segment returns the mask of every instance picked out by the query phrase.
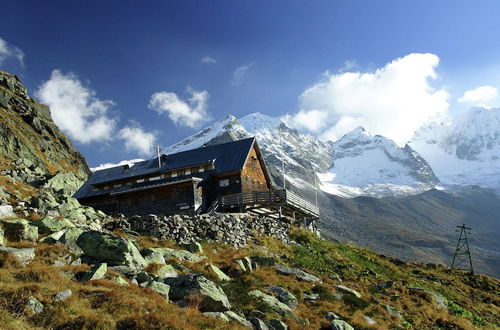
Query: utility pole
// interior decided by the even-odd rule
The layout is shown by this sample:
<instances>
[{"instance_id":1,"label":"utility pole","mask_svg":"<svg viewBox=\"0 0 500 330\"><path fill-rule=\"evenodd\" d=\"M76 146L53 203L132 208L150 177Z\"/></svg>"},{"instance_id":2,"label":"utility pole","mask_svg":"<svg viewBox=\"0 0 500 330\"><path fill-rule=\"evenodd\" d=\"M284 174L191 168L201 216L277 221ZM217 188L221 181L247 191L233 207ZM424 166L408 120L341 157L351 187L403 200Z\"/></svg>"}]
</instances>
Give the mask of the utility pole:
<instances>
[{"instance_id":1,"label":"utility pole","mask_svg":"<svg viewBox=\"0 0 500 330\"><path fill-rule=\"evenodd\" d=\"M467 227L463 224L462 226L457 226L457 231L460 229L460 233L458 241L456 247L451 267L452 270L457 268L463 263L468 261L471 274L474 274L470 250L467 235L468 234L470 235L471 228Z\"/></svg>"},{"instance_id":2,"label":"utility pole","mask_svg":"<svg viewBox=\"0 0 500 330\"><path fill-rule=\"evenodd\" d=\"M161 159L160 150L160 146L157 146L157 152L158 162L158 166L161 167Z\"/></svg>"}]
</instances>

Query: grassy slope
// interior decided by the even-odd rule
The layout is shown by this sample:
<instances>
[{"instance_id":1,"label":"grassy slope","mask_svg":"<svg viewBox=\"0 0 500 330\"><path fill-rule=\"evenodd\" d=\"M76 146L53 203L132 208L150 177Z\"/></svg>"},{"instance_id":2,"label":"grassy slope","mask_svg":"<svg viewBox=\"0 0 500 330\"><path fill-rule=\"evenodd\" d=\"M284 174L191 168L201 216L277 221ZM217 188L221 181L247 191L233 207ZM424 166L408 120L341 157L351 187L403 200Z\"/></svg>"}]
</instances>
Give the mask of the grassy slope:
<instances>
[{"instance_id":1,"label":"grassy slope","mask_svg":"<svg viewBox=\"0 0 500 330\"><path fill-rule=\"evenodd\" d=\"M322 240L302 231L294 231L294 237L301 245L288 246L269 238L262 238L255 244L239 250L224 245L212 243L203 244L207 261L217 265L233 276L233 281L220 284L228 296L235 312L263 317L256 310L267 311L259 302L250 298L246 293L255 288L265 291L265 285L280 285L294 294L299 300L299 307L296 312L301 318L307 318L311 324L306 328L317 329L327 325L323 315L332 310L358 329L370 329L363 316L369 316L378 323L371 328L462 329L477 327L494 328L500 326L497 316L500 312L499 281L485 276L470 276L461 272L450 273L449 269L440 267L433 269L417 264L396 265L394 259L376 254L369 250ZM183 309L168 303L152 291L132 285L128 286L119 286L108 280L102 280L80 283L68 279L63 272L75 273L89 266L74 266L56 267L52 265L53 261L67 253L62 246L37 245L37 258L27 267L20 267L7 258L0 258L0 319L5 329L55 328L142 329L169 328L189 329L206 328L237 328L237 324L228 324L202 315L196 308L196 302ZM273 256L278 262L303 269L322 277L324 283L318 284L297 281L292 277L277 274L273 267L262 267L249 274L236 274L232 259L249 255L260 255ZM432 296L423 292L413 293L406 286L419 286L439 293L449 301L450 313L437 308ZM29 295L36 297L45 304L45 311L38 315L30 316L24 312L22 306ZM341 284L357 290L362 294L361 300L350 296L342 301L334 299L334 284ZM193 271L198 271L215 280L203 264L178 263L171 261L180 272L186 271L186 266ZM54 294L69 287L74 295L64 303L54 303L51 298ZM142 246L173 246L172 242L156 242L147 238L142 238L137 242ZM402 311L403 318L391 317L385 309L384 303ZM306 293L319 293L321 298L316 302L308 302L303 299ZM389 280L396 284L388 290L378 289L375 284ZM328 274L339 274L343 279L343 283L329 279ZM305 327L293 322L287 322L292 330ZM274 316L268 313L264 318Z\"/></svg>"}]
</instances>

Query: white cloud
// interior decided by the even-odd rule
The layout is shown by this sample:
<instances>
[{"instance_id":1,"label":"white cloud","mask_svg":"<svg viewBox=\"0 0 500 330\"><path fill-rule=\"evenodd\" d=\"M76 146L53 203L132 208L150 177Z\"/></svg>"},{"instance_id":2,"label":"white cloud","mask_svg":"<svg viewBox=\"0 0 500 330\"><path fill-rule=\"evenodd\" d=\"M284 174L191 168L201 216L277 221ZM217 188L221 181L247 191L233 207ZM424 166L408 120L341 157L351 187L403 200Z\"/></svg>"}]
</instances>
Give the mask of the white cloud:
<instances>
[{"instance_id":1,"label":"white cloud","mask_svg":"<svg viewBox=\"0 0 500 330\"><path fill-rule=\"evenodd\" d=\"M356 70L359 68L359 64L354 60L346 60L344 63L343 67L338 70L338 72L343 72Z\"/></svg>"},{"instance_id":2,"label":"white cloud","mask_svg":"<svg viewBox=\"0 0 500 330\"><path fill-rule=\"evenodd\" d=\"M208 56L206 56L201 59L202 64L203 63L208 64L216 64L217 62L215 58Z\"/></svg>"},{"instance_id":3,"label":"white cloud","mask_svg":"<svg viewBox=\"0 0 500 330\"><path fill-rule=\"evenodd\" d=\"M1 65L9 58L13 57L17 59L21 65L22 66L24 66L24 52L17 47L8 44L4 39L0 38L0 65Z\"/></svg>"},{"instance_id":4,"label":"white cloud","mask_svg":"<svg viewBox=\"0 0 500 330\"><path fill-rule=\"evenodd\" d=\"M499 96L497 88L490 86L481 86L471 90L469 90L464 93L463 96L458 99L458 103L470 103L474 105L481 106L488 108L492 107L494 102L498 100L498 96Z\"/></svg>"},{"instance_id":5,"label":"white cloud","mask_svg":"<svg viewBox=\"0 0 500 330\"><path fill-rule=\"evenodd\" d=\"M237 86L243 83L243 80L245 76L249 70L254 64L255 63L248 63L250 64L239 66L241 67L237 67L233 73L233 78L231 83L233 86Z\"/></svg>"},{"instance_id":6,"label":"white cloud","mask_svg":"<svg viewBox=\"0 0 500 330\"><path fill-rule=\"evenodd\" d=\"M210 119L207 111L209 95L207 91L197 91L189 87L187 90L192 96L186 101L179 98L175 93L162 91L152 95L149 104L149 108L155 110L160 114L165 113L175 124L194 128L198 127L201 123L205 122Z\"/></svg>"},{"instance_id":7,"label":"white cloud","mask_svg":"<svg viewBox=\"0 0 500 330\"><path fill-rule=\"evenodd\" d=\"M91 168L89 169L93 172L100 170L118 166L128 165L131 166L136 163L143 161L145 160L143 159L138 158L138 159L127 160L121 161L117 163L105 163L93 168Z\"/></svg>"},{"instance_id":8,"label":"white cloud","mask_svg":"<svg viewBox=\"0 0 500 330\"><path fill-rule=\"evenodd\" d=\"M109 112L110 107L114 105L114 102L109 100L101 100L96 97L95 91L84 86L74 73L65 74L58 70L54 70L51 74L50 78L41 85L35 94L39 98L41 102L47 104L51 109L53 119L58 126L73 139L78 142L86 144L95 141L108 141L112 139L116 124L116 119L111 118Z\"/></svg>"},{"instance_id":9,"label":"white cloud","mask_svg":"<svg viewBox=\"0 0 500 330\"><path fill-rule=\"evenodd\" d=\"M363 73L357 72L347 72L335 74L326 71L322 80L306 90L299 97L300 110L292 117L291 122L295 123L295 127L309 130L320 135L323 139L336 140L344 134L358 126L362 126L375 134L383 135L394 140L401 145L408 141L412 136L414 131L424 123L430 120L442 120L447 116L449 95L444 89L436 90L430 86L429 80L437 77L435 70L439 63L439 57L433 54L423 54L415 53L396 59L374 72Z\"/></svg>"},{"instance_id":10,"label":"white cloud","mask_svg":"<svg viewBox=\"0 0 500 330\"><path fill-rule=\"evenodd\" d=\"M138 123L131 121L130 125L123 128L118 132L118 138L124 141L124 144L127 151L133 151L137 152L142 155L147 156L151 156L151 146L155 146L157 138L158 132L146 132L140 127Z\"/></svg>"}]
</instances>

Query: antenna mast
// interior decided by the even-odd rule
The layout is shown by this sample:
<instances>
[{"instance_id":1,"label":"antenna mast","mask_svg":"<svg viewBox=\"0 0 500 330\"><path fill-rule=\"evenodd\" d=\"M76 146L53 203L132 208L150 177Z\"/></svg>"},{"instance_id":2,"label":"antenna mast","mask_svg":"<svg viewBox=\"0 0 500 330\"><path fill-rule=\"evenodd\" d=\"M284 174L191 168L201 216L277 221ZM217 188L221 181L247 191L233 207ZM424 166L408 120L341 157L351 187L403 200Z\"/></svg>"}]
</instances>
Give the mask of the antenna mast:
<instances>
[{"instance_id":1,"label":"antenna mast","mask_svg":"<svg viewBox=\"0 0 500 330\"><path fill-rule=\"evenodd\" d=\"M283 189L286 189L286 185L285 170L284 156L285 157L284 149L282 141L281 131L281 127L278 132L280 138L280 142L282 157L282 166L283 184Z\"/></svg>"},{"instance_id":2,"label":"antenna mast","mask_svg":"<svg viewBox=\"0 0 500 330\"><path fill-rule=\"evenodd\" d=\"M471 228L467 227L463 224L464 225L456 227L460 229L460 234L455 251L451 267L451 269L458 269L458 266L463 263L468 261L469 265L469 269L472 274L474 274L472 263L470 250L467 236L470 232Z\"/></svg>"},{"instance_id":3,"label":"antenna mast","mask_svg":"<svg viewBox=\"0 0 500 330\"><path fill-rule=\"evenodd\" d=\"M157 146L157 152L158 162L158 166L161 167L161 163L160 150L160 146Z\"/></svg>"}]
</instances>

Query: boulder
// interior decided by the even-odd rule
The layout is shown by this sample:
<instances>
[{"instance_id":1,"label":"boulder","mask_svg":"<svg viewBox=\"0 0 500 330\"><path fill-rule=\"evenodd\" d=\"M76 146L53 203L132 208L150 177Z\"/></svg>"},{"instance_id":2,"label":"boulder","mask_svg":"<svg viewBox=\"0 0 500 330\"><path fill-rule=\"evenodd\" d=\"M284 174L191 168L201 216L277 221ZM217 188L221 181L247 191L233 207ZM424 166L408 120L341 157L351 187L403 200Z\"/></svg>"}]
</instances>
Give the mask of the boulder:
<instances>
[{"instance_id":1,"label":"boulder","mask_svg":"<svg viewBox=\"0 0 500 330\"><path fill-rule=\"evenodd\" d=\"M342 285L335 285L334 287L340 291L344 293L350 294L356 296L357 298L361 298L361 294L357 291L355 290Z\"/></svg>"},{"instance_id":2,"label":"boulder","mask_svg":"<svg viewBox=\"0 0 500 330\"><path fill-rule=\"evenodd\" d=\"M66 290L62 291L61 291L55 294L53 298L54 301L64 301L70 297L71 297L72 293L73 292L69 289Z\"/></svg>"},{"instance_id":3,"label":"boulder","mask_svg":"<svg viewBox=\"0 0 500 330\"><path fill-rule=\"evenodd\" d=\"M4 236L4 230L3 232L2 228L0 228L0 246L4 246L5 245Z\"/></svg>"},{"instance_id":4,"label":"boulder","mask_svg":"<svg viewBox=\"0 0 500 330\"><path fill-rule=\"evenodd\" d=\"M102 263L96 265L89 270L85 272L84 273L80 279L81 282L100 279L104 278L107 272L107 265L106 263Z\"/></svg>"},{"instance_id":5,"label":"boulder","mask_svg":"<svg viewBox=\"0 0 500 330\"><path fill-rule=\"evenodd\" d=\"M32 314L37 314L41 313L44 309L44 307L42 303L39 300L32 296L30 296L27 301L25 308Z\"/></svg>"},{"instance_id":6,"label":"boulder","mask_svg":"<svg viewBox=\"0 0 500 330\"><path fill-rule=\"evenodd\" d=\"M192 241L194 242L184 243L180 244L181 247L186 250L193 253L199 253L203 252L202 245L197 242Z\"/></svg>"},{"instance_id":7,"label":"boulder","mask_svg":"<svg viewBox=\"0 0 500 330\"><path fill-rule=\"evenodd\" d=\"M270 329L277 330L288 330L288 326L285 323L278 319L274 318L271 318L267 323L267 324Z\"/></svg>"},{"instance_id":8,"label":"boulder","mask_svg":"<svg viewBox=\"0 0 500 330\"><path fill-rule=\"evenodd\" d=\"M170 265L164 264L166 265L162 265L158 268L150 272L151 273L155 275L160 279L178 277L178 273L172 265Z\"/></svg>"},{"instance_id":9,"label":"boulder","mask_svg":"<svg viewBox=\"0 0 500 330\"><path fill-rule=\"evenodd\" d=\"M111 279L111 281L119 285L129 285L129 283L124 279L120 276L113 276Z\"/></svg>"},{"instance_id":10,"label":"boulder","mask_svg":"<svg viewBox=\"0 0 500 330\"><path fill-rule=\"evenodd\" d=\"M162 296L168 301L169 300L169 296L170 286L164 283L152 280L141 284L141 286L148 288L156 292Z\"/></svg>"},{"instance_id":11,"label":"boulder","mask_svg":"<svg viewBox=\"0 0 500 330\"><path fill-rule=\"evenodd\" d=\"M10 205L0 205L0 219L3 219L15 217L16 215L13 210L13 207Z\"/></svg>"},{"instance_id":12,"label":"boulder","mask_svg":"<svg viewBox=\"0 0 500 330\"><path fill-rule=\"evenodd\" d=\"M77 244L87 256L93 257L102 262L105 262L113 266L116 265L123 265L140 269L142 269L148 265L135 245L131 241L115 235L94 231L88 231L82 233L78 238L76 242Z\"/></svg>"},{"instance_id":13,"label":"boulder","mask_svg":"<svg viewBox=\"0 0 500 330\"><path fill-rule=\"evenodd\" d=\"M45 217L47 218L42 218L31 222L32 225L38 227L38 232L42 234L50 234L61 230L65 228L70 228L74 227L74 224L70 221L66 219L57 219L50 217Z\"/></svg>"},{"instance_id":14,"label":"boulder","mask_svg":"<svg viewBox=\"0 0 500 330\"><path fill-rule=\"evenodd\" d=\"M318 277L314 275L308 273L299 269L286 267L281 265L277 265L279 266L276 266L276 270L279 274L284 275L295 275L298 280L309 282L321 282L321 278Z\"/></svg>"},{"instance_id":15,"label":"boulder","mask_svg":"<svg viewBox=\"0 0 500 330\"><path fill-rule=\"evenodd\" d=\"M203 314L211 317L220 319L225 321L228 322L230 321L228 317L222 312L204 312Z\"/></svg>"},{"instance_id":16,"label":"boulder","mask_svg":"<svg viewBox=\"0 0 500 330\"><path fill-rule=\"evenodd\" d=\"M399 318L402 318L401 312L395 308L389 305L384 305L384 307L388 313L389 314L392 316Z\"/></svg>"},{"instance_id":17,"label":"boulder","mask_svg":"<svg viewBox=\"0 0 500 330\"><path fill-rule=\"evenodd\" d=\"M290 308L295 309L298 307L298 299L292 294L288 291L281 287L277 286L267 286L266 289L270 291L283 303L289 306Z\"/></svg>"},{"instance_id":18,"label":"boulder","mask_svg":"<svg viewBox=\"0 0 500 330\"><path fill-rule=\"evenodd\" d=\"M217 267L212 264L210 264L207 266L207 270L212 274L220 281L231 281L231 278L228 276Z\"/></svg>"},{"instance_id":19,"label":"boulder","mask_svg":"<svg viewBox=\"0 0 500 330\"><path fill-rule=\"evenodd\" d=\"M340 317L336 314L333 312L327 312L325 316L325 319L329 321L332 321L336 319L340 319Z\"/></svg>"},{"instance_id":20,"label":"boulder","mask_svg":"<svg viewBox=\"0 0 500 330\"><path fill-rule=\"evenodd\" d=\"M243 326L249 328L253 328L252 323L247 320L243 317L231 311L224 312L224 314L230 319L228 320L233 320L237 322Z\"/></svg>"},{"instance_id":21,"label":"boulder","mask_svg":"<svg viewBox=\"0 0 500 330\"><path fill-rule=\"evenodd\" d=\"M253 325L253 329L258 330L269 330L269 327L260 319L256 317L251 317L247 320Z\"/></svg>"},{"instance_id":22,"label":"boulder","mask_svg":"<svg viewBox=\"0 0 500 330\"><path fill-rule=\"evenodd\" d=\"M59 191L63 193L68 196L72 195L80 188L84 181L75 176L74 172L59 172L51 178L45 182L43 188L51 188L55 190L55 191Z\"/></svg>"},{"instance_id":23,"label":"boulder","mask_svg":"<svg viewBox=\"0 0 500 330\"><path fill-rule=\"evenodd\" d=\"M298 321L297 317L294 313L289 306L281 302L276 298L261 291L257 290L254 290L247 293L252 297L258 300L263 304L271 311L276 313L284 317L288 317Z\"/></svg>"},{"instance_id":24,"label":"boulder","mask_svg":"<svg viewBox=\"0 0 500 330\"><path fill-rule=\"evenodd\" d=\"M252 260L248 257L243 257L245 258L240 258L235 260L235 261L240 269L244 272L252 272L254 269L252 262Z\"/></svg>"},{"instance_id":25,"label":"boulder","mask_svg":"<svg viewBox=\"0 0 500 330\"><path fill-rule=\"evenodd\" d=\"M147 256L153 253L158 252L163 255L164 259L174 258L182 261L186 261L190 262L195 263L202 261L206 257L197 255L185 250L178 250L170 248L148 248L143 250L142 249L143 256Z\"/></svg>"},{"instance_id":26,"label":"boulder","mask_svg":"<svg viewBox=\"0 0 500 330\"><path fill-rule=\"evenodd\" d=\"M343 320L336 319L331 322L331 328L334 330L354 330L354 328L344 320Z\"/></svg>"},{"instance_id":27,"label":"boulder","mask_svg":"<svg viewBox=\"0 0 500 330\"><path fill-rule=\"evenodd\" d=\"M202 300L200 306L200 311L205 312L224 312L230 310L231 306L223 290L217 285L200 274L189 274L185 275L182 275L176 278L168 278L163 281L170 286L170 298L173 300L182 300L188 298L188 296L199 296Z\"/></svg>"},{"instance_id":28,"label":"boulder","mask_svg":"<svg viewBox=\"0 0 500 330\"><path fill-rule=\"evenodd\" d=\"M39 240L41 243L54 244L58 242L64 234L65 232L64 230L60 230L60 231L55 232Z\"/></svg>"},{"instance_id":29,"label":"boulder","mask_svg":"<svg viewBox=\"0 0 500 330\"><path fill-rule=\"evenodd\" d=\"M64 233L58 241L64 245L72 252L76 254L81 254L83 253L82 249L78 246L77 241L80 235L84 232L82 229L76 228L72 228L65 230Z\"/></svg>"},{"instance_id":30,"label":"boulder","mask_svg":"<svg viewBox=\"0 0 500 330\"><path fill-rule=\"evenodd\" d=\"M31 226L29 221L25 220L21 220L2 220L1 223L3 225L4 235L8 240L17 242L22 241L29 241L36 242L38 238L38 228L34 226Z\"/></svg>"},{"instance_id":31,"label":"boulder","mask_svg":"<svg viewBox=\"0 0 500 330\"><path fill-rule=\"evenodd\" d=\"M19 263L23 265L27 265L29 262L35 258L35 249L33 248L24 248L4 247L0 247L0 252L2 252L13 256Z\"/></svg>"},{"instance_id":32,"label":"boulder","mask_svg":"<svg viewBox=\"0 0 500 330\"><path fill-rule=\"evenodd\" d=\"M162 253L159 251L155 251L148 253L143 253L144 249L142 252L141 250L141 254L145 260L147 264L147 265L154 264L165 264L165 260Z\"/></svg>"}]
</instances>

